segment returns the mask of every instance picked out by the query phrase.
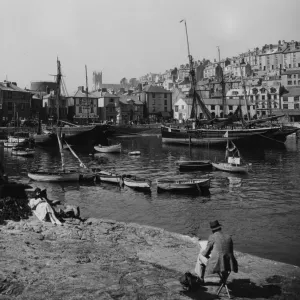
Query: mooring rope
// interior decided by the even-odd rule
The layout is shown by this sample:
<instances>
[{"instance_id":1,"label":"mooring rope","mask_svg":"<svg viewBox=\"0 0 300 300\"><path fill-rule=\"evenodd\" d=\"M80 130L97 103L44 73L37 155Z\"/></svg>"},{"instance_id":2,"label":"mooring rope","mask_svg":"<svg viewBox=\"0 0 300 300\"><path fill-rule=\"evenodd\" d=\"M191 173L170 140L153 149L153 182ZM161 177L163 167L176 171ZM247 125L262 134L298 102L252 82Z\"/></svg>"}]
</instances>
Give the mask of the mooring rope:
<instances>
[{"instance_id":1,"label":"mooring rope","mask_svg":"<svg viewBox=\"0 0 300 300\"><path fill-rule=\"evenodd\" d=\"M278 140L267 137L260 134L258 134L258 135L267 139L269 139L276 142L283 144L284 144L284 142L278 141Z\"/></svg>"}]
</instances>

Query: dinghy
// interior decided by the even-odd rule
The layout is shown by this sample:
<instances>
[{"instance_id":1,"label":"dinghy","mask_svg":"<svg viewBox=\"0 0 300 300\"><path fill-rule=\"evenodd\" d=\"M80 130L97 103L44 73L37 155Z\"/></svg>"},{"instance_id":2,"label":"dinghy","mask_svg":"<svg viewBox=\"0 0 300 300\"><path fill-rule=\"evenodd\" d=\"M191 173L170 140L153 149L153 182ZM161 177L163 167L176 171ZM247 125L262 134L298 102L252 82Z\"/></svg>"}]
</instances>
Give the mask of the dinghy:
<instances>
[{"instance_id":1,"label":"dinghy","mask_svg":"<svg viewBox=\"0 0 300 300\"><path fill-rule=\"evenodd\" d=\"M125 185L131 188L136 189L146 189L144 190L150 189L151 185L151 181L143 178L139 178L133 175L126 175L122 176L124 184Z\"/></svg>"},{"instance_id":2,"label":"dinghy","mask_svg":"<svg viewBox=\"0 0 300 300\"><path fill-rule=\"evenodd\" d=\"M141 155L141 152L139 151L134 151L127 153L131 156Z\"/></svg>"},{"instance_id":3,"label":"dinghy","mask_svg":"<svg viewBox=\"0 0 300 300\"><path fill-rule=\"evenodd\" d=\"M208 178L206 179L183 179L178 180L160 179L157 180L157 188L162 190L173 191L197 190L201 191L205 189L209 189L210 185L210 179Z\"/></svg>"},{"instance_id":4,"label":"dinghy","mask_svg":"<svg viewBox=\"0 0 300 300\"><path fill-rule=\"evenodd\" d=\"M122 183L122 176L120 176L120 175L105 171L100 171L96 173L97 179L98 177L100 181L112 183Z\"/></svg>"},{"instance_id":5,"label":"dinghy","mask_svg":"<svg viewBox=\"0 0 300 300\"><path fill-rule=\"evenodd\" d=\"M94 146L94 148L95 150L102 153L120 153L121 151L121 143L117 144L108 146L103 146L99 144L100 145Z\"/></svg>"},{"instance_id":6,"label":"dinghy","mask_svg":"<svg viewBox=\"0 0 300 300\"><path fill-rule=\"evenodd\" d=\"M178 165L180 171L190 171L199 170L210 169L212 168L212 164L210 160L199 160L195 161L178 161L177 160L176 165Z\"/></svg>"},{"instance_id":7,"label":"dinghy","mask_svg":"<svg viewBox=\"0 0 300 300\"><path fill-rule=\"evenodd\" d=\"M13 147L11 153L12 155L19 156L27 157L34 156L35 150L31 148L28 148L16 146L17 147Z\"/></svg>"}]
</instances>

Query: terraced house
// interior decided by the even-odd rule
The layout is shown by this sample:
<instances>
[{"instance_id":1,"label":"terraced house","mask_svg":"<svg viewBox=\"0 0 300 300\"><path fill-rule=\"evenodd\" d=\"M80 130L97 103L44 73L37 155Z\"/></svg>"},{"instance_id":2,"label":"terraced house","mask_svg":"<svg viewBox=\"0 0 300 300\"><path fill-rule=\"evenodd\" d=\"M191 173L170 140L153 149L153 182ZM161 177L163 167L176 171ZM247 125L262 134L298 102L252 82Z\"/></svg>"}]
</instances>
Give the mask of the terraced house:
<instances>
[{"instance_id":1,"label":"terraced house","mask_svg":"<svg viewBox=\"0 0 300 300\"><path fill-rule=\"evenodd\" d=\"M3 125L12 120L16 120L21 118L29 119L30 115L31 93L17 86L16 82L5 81L0 83L0 124Z\"/></svg>"},{"instance_id":2,"label":"terraced house","mask_svg":"<svg viewBox=\"0 0 300 300\"><path fill-rule=\"evenodd\" d=\"M144 118L148 119L152 122L158 121L164 119L172 118L172 92L167 90L160 86L148 85L143 88L143 89L140 93L140 99L142 103L143 101L144 107Z\"/></svg>"}]
</instances>

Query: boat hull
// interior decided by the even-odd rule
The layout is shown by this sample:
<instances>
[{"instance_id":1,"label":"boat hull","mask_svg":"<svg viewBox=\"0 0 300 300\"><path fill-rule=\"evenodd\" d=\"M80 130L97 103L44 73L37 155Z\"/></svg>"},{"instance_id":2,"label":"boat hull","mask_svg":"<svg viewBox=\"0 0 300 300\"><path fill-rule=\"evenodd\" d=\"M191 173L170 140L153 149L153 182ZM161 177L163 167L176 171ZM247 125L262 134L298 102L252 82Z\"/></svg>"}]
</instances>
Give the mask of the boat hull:
<instances>
[{"instance_id":1,"label":"boat hull","mask_svg":"<svg viewBox=\"0 0 300 300\"><path fill-rule=\"evenodd\" d=\"M248 165L240 166L236 166L229 163L212 163L212 166L216 169L223 171L234 173L247 173L249 169L249 167Z\"/></svg>"},{"instance_id":2,"label":"boat hull","mask_svg":"<svg viewBox=\"0 0 300 300\"><path fill-rule=\"evenodd\" d=\"M135 179L137 180L125 178L123 180L125 185L131 188L138 189L150 189L151 186L149 181L145 180L141 180Z\"/></svg>"},{"instance_id":3,"label":"boat hull","mask_svg":"<svg viewBox=\"0 0 300 300\"><path fill-rule=\"evenodd\" d=\"M29 172L28 175L29 178L36 181L49 182L64 182L69 181L67 182L74 181L79 181L80 177L80 174L77 172Z\"/></svg>"},{"instance_id":4,"label":"boat hull","mask_svg":"<svg viewBox=\"0 0 300 300\"><path fill-rule=\"evenodd\" d=\"M12 148L12 155L18 156L29 157L34 156L35 150L33 149L16 149Z\"/></svg>"},{"instance_id":5,"label":"boat hull","mask_svg":"<svg viewBox=\"0 0 300 300\"><path fill-rule=\"evenodd\" d=\"M210 185L210 179L192 179L190 180L157 180L157 188L162 190L173 191L178 190L176 191L192 190L209 189Z\"/></svg>"},{"instance_id":6,"label":"boat hull","mask_svg":"<svg viewBox=\"0 0 300 300\"><path fill-rule=\"evenodd\" d=\"M202 170L212 169L212 165L211 161L207 160L200 160L198 161L177 161L176 163L178 166L180 171L185 171Z\"/></svg>"},{"instance_id":7,"label":"boat hull","mask_svg":"<svg viewBox=\"0 0 300 300\"><path fill-rule=\"evenodd\" d=\"M222 145L226 144L228 139L234 141L253 142L253 138L259 137L271 131L278 131L280 127L266 127L251 129L199 129L191 130L161 126L162 140L163 143L203 146L212 145L210 146L218 145ZM228 137L225 135L228 131Z\"/></svg>"}]
</instances>

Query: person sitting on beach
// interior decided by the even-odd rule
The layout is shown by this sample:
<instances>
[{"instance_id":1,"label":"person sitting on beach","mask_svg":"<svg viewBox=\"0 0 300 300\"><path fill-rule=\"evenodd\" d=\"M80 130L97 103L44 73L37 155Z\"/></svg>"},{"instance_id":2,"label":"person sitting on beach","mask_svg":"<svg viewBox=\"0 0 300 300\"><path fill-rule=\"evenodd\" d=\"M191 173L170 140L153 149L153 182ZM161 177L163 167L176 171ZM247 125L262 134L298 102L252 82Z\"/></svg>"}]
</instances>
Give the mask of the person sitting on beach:
<instances>
[{"instance_id":1,"label":"person sitting on beach","mask_svg":"<svg viewBox=\"0 0 300 300\"><path fill-rule=\"evenodd\" d=\"M29 206L40 221L48 221L48 217L52 223L52 224L61 225L63 224L58 220L52 207L48 202L46 198L40 193L42 192L40 188L36 188L34 192L35 196L29 200Z\"/></svg>"},{"instance_id":2,"label":"person sitting on beach","mask_svg":"<svg viewBox=\"0 0 300 300\"><path fill-rule=\"evenodd\" d=\"M217 220L210 222L210 227L213 233L209 236L206 248L200 251L196 264L195 272L196 272L202 282L204 283L204 277L205 273L208 275L216 273L233 272L238 273L238 264L233 252L233 243L232 238L228 235L222 232L221 226Z\"/></svg>"}]
</instances>

